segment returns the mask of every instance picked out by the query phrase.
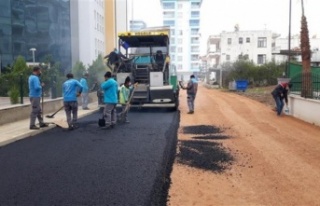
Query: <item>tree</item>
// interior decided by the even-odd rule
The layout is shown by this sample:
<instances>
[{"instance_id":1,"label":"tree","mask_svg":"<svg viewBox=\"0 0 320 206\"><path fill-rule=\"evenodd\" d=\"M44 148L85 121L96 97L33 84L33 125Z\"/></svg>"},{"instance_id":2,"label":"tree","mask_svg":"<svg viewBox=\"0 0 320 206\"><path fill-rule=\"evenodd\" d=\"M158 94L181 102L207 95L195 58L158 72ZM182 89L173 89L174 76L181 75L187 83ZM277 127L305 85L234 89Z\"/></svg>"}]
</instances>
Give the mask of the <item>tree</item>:
<instances>
[{"instance_id":1,"label":"tree","mask_svg":"<svg viewBox=\"0 0 320 206\"><path fill-rule=\"evenodd\" d=\"M83 75L86 70L86 68L84 64L82 63L83 62L77 61L74 66L73 65L72 72L73 74L76 79L80 79Z\"/></svg>"},{"instance_id":2,"label":"tree","mask_svg":"<svg viewBox=\"0 0 320 206\"><path fill-rule=\"evenodd\" d=\"M13 73L16 74L20 74L25 72L25 71L28 67L25 60L23 56L18 56L13 65Z\"/></svg>"},{"instance_id":3,"label":"tree","mask_svg":"<svg viewBox=\"0 0 320 206\"><path fill-rule=\"evenodd\" d=\"M312 89L311 66L311 53L310 48L309 35L307 21L306 17L304 13L304 7L303 0L301 0L302 6L301 30L300 41L301 52L302 62L302 81L301 96L307 98L313 98Z\"/></svg>"},{"instance_id":4,"label":"tree","mask_svg":"<svg viewBox=\"0 0 320 206\"><path fill-rule=\"evenodd\" d=\"M105 64L101 55L98 55L98 58L94 61L93 61L92 65L90 65L88 69L89 75L89 84L92 84L96 82L102 82L104 79L104 75L107 71L111 71L110 70Z\"/></svg>"}]
</instances>

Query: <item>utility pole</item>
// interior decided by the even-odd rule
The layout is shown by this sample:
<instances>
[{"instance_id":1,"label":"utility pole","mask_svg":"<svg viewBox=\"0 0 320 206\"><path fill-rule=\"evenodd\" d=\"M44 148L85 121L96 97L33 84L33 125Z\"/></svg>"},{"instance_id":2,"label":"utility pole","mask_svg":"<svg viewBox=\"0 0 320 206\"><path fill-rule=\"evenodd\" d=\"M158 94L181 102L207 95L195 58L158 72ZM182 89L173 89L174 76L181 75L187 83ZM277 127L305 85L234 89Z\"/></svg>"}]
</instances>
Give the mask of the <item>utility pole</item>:
<instances>
[{"instance_id":1,"label":"utility pole","mask_svg":"<svg viewBox=\"0 0 320 206\"><path fill-rule=\"evenodd\" d=\"M290 65L291 51L291 16L292 4L292 0L289 0L289 27L288 42L288 62L286 74L285 76L288 77Z\"/></svg>"}]
</instances>

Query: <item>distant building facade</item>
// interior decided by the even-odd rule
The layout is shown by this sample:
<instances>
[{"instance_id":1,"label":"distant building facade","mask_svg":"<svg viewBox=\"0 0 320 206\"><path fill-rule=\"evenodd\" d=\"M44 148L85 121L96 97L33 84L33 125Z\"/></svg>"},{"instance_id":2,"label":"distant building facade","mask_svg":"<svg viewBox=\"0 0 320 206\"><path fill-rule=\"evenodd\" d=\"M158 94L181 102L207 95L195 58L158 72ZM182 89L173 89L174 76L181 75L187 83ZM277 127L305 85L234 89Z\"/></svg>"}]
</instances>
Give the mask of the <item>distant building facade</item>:
<instances>
[{"instance_id":1,"label":"distant building facade","mask_svg":"<svg viewBox=\"0 0 320 206\"><path fill-rule=\"evenodd\" d=\"M206 62L206 66L209 68L217 67L220 63L220 56L221 52L220 43L220 35L211 35L208 37L207 44L207 49Z\"/></svg>"},{"instance_id":2,"label":"distant building facade","mask_svg":"<svg viewBox=\"0 0 320 206\"><path fill-rule=\"evenodd\" d=\"M187 78L190 73L198 72L200 66L199 62L200 44L200 37L199 33L200 27L200 11L202 3L202 0L160 0L163 10L163 26L170 26L172 30L171 32L170 47L170 53L171 61L176 67L178 73L185 73L187 74L181 78Z\"/></svg>"},{"instance_id":3,"label":"distant building facade","mask_svg":"<svg viewBox=\"0 0 320 206\"><path fill-rule=\"evenodd\" d=\"M25 57L26 61L33 62L31 48L35 48L35 61L39 62L44 60L44 56L51 55L54 60L60 62L63 68L70 68L72 63L71 56L71 36L70 13L70 0L52 0L48 1L38 0L27 1L7 0L0 0L0 51L1 65L5 66L12 63L16 57L20 55Z\"/></svg>"},{"instance_id":4,"label":"distant building facade","mask_svg":"<svg viewBox=\"0 0 320 206\"><path fill-rule=\"evenodd\" d=\"M106 45L105 50L105 54L109 54L114 48L118 48L118 33L128 31L129 29L129 18L132 11L133 2L129 0L104 0L106 5L105 10L106 21L105 22L105 39Z\"/></svg>"},{"instance_id":5,"label":"distant building facade","mask_svg":"<svg viewBox=\"0 0 320 206\"><path fill-rule=\"evenodd\" d=\"M286 62L288 59L288 48L289 40L286 36L286 38L277 38L275 41L275 47L274 47L272 52L274 56L275 61L278 62ZM316 66L320 66L320 39L315 36L314 36L309 39L310 43L310 49L312 53L311 60L312 65ZM291 52L290 50L291 59L293 59L296 61L301 62L301 56L300 41L300 37L299 35L295 35L291 37Z\"/></svg>"},{"instance_id":6,"label":"distant building facade","mask_svg":"<svg viewBox=\"0 0 320 206\"><path fill-rule=\"evenodd\" d=\"M146 23L144 21L138 20L130 20L130 29L128 30L133 31L138 31L147 27Z\"/></svg>"},{"instance_id":7,"label":"distant building facade","mask_svg":"<svg viewBox=\"0 0 320 206\"><path fill-rule=\"evenodd\" d=\"M74 41L74 46L79 46L79 50L73 50L73 52L78 52L78 57L74 59L82 62L86 65L92 64L93 61L97 58L99 54L104 55L106 46L105 41L105 5L105 0L84 1L70 0L74 2L72 9L78 13L77 18L71 19L74 26L73 30L75 34L73 38L77 36L79 41Z\"/></svg>"},{"instance_id":8,"label":"distant building facade","mask_svg":"<svg viewBox=\"0 0 320 206\"><path fill-rule=\"evenodd\" d=\"M220 51L221 55L220 58L220 64L228 62L233 62L239 59L239 57L251 60L256 64L259 65L263 64L272 60L272 49L274 41L273 36L271 31L267 30L262 30L260 31L240 31L226 32L222 32L220 36L220 45L221 49Z\"/></svg>"}]
</instances>

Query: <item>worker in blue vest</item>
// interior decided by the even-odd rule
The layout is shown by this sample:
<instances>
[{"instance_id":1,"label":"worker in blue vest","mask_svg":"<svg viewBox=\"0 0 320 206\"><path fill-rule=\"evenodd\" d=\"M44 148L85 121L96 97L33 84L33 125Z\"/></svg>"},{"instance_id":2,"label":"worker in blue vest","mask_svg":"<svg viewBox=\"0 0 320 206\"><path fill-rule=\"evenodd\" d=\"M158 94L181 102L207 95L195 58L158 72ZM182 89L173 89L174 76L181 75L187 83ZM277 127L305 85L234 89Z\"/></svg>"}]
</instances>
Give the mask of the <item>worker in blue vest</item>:
<instances>
[{"instance_id":1,"label":"worker in blue vest","mask_svg":"<svg viewBox=\"0 0 320 206\"><path fill-rule=\"evenodd\" d=\"M73 74L69 73L66 75L67 79L63 84L63 95L64 107L66 114L67 121L69 128L69 130L72 130L78 127L76 124L78 117L78 106L77 97L81 96L82 90L83 88L79 81L73 78Z\"/></svg>"}]
</instances>

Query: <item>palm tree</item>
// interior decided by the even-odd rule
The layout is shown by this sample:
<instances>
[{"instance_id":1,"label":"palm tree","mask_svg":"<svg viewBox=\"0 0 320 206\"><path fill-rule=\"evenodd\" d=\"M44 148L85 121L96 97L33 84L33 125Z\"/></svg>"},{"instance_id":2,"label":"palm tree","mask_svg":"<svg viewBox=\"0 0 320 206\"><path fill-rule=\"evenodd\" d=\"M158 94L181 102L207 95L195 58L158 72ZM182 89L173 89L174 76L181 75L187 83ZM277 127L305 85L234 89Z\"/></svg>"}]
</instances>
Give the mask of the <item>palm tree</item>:
<instances>
[{"instance_id":1,"label":"palm tree","mask_svg":"<svg viewBox=\"0 0 320 206\"><path fill-rule=\"evenodd\" d=\"M307 98L312 98L312 87L311 68L311 55L309 38L309 34L308 29L307 20L304 13L304 5L303 0L301 0L302 8L301 28L300 43L301 50L302 64L302 81L301 96Z\"/></svg>"}]
</instances>

